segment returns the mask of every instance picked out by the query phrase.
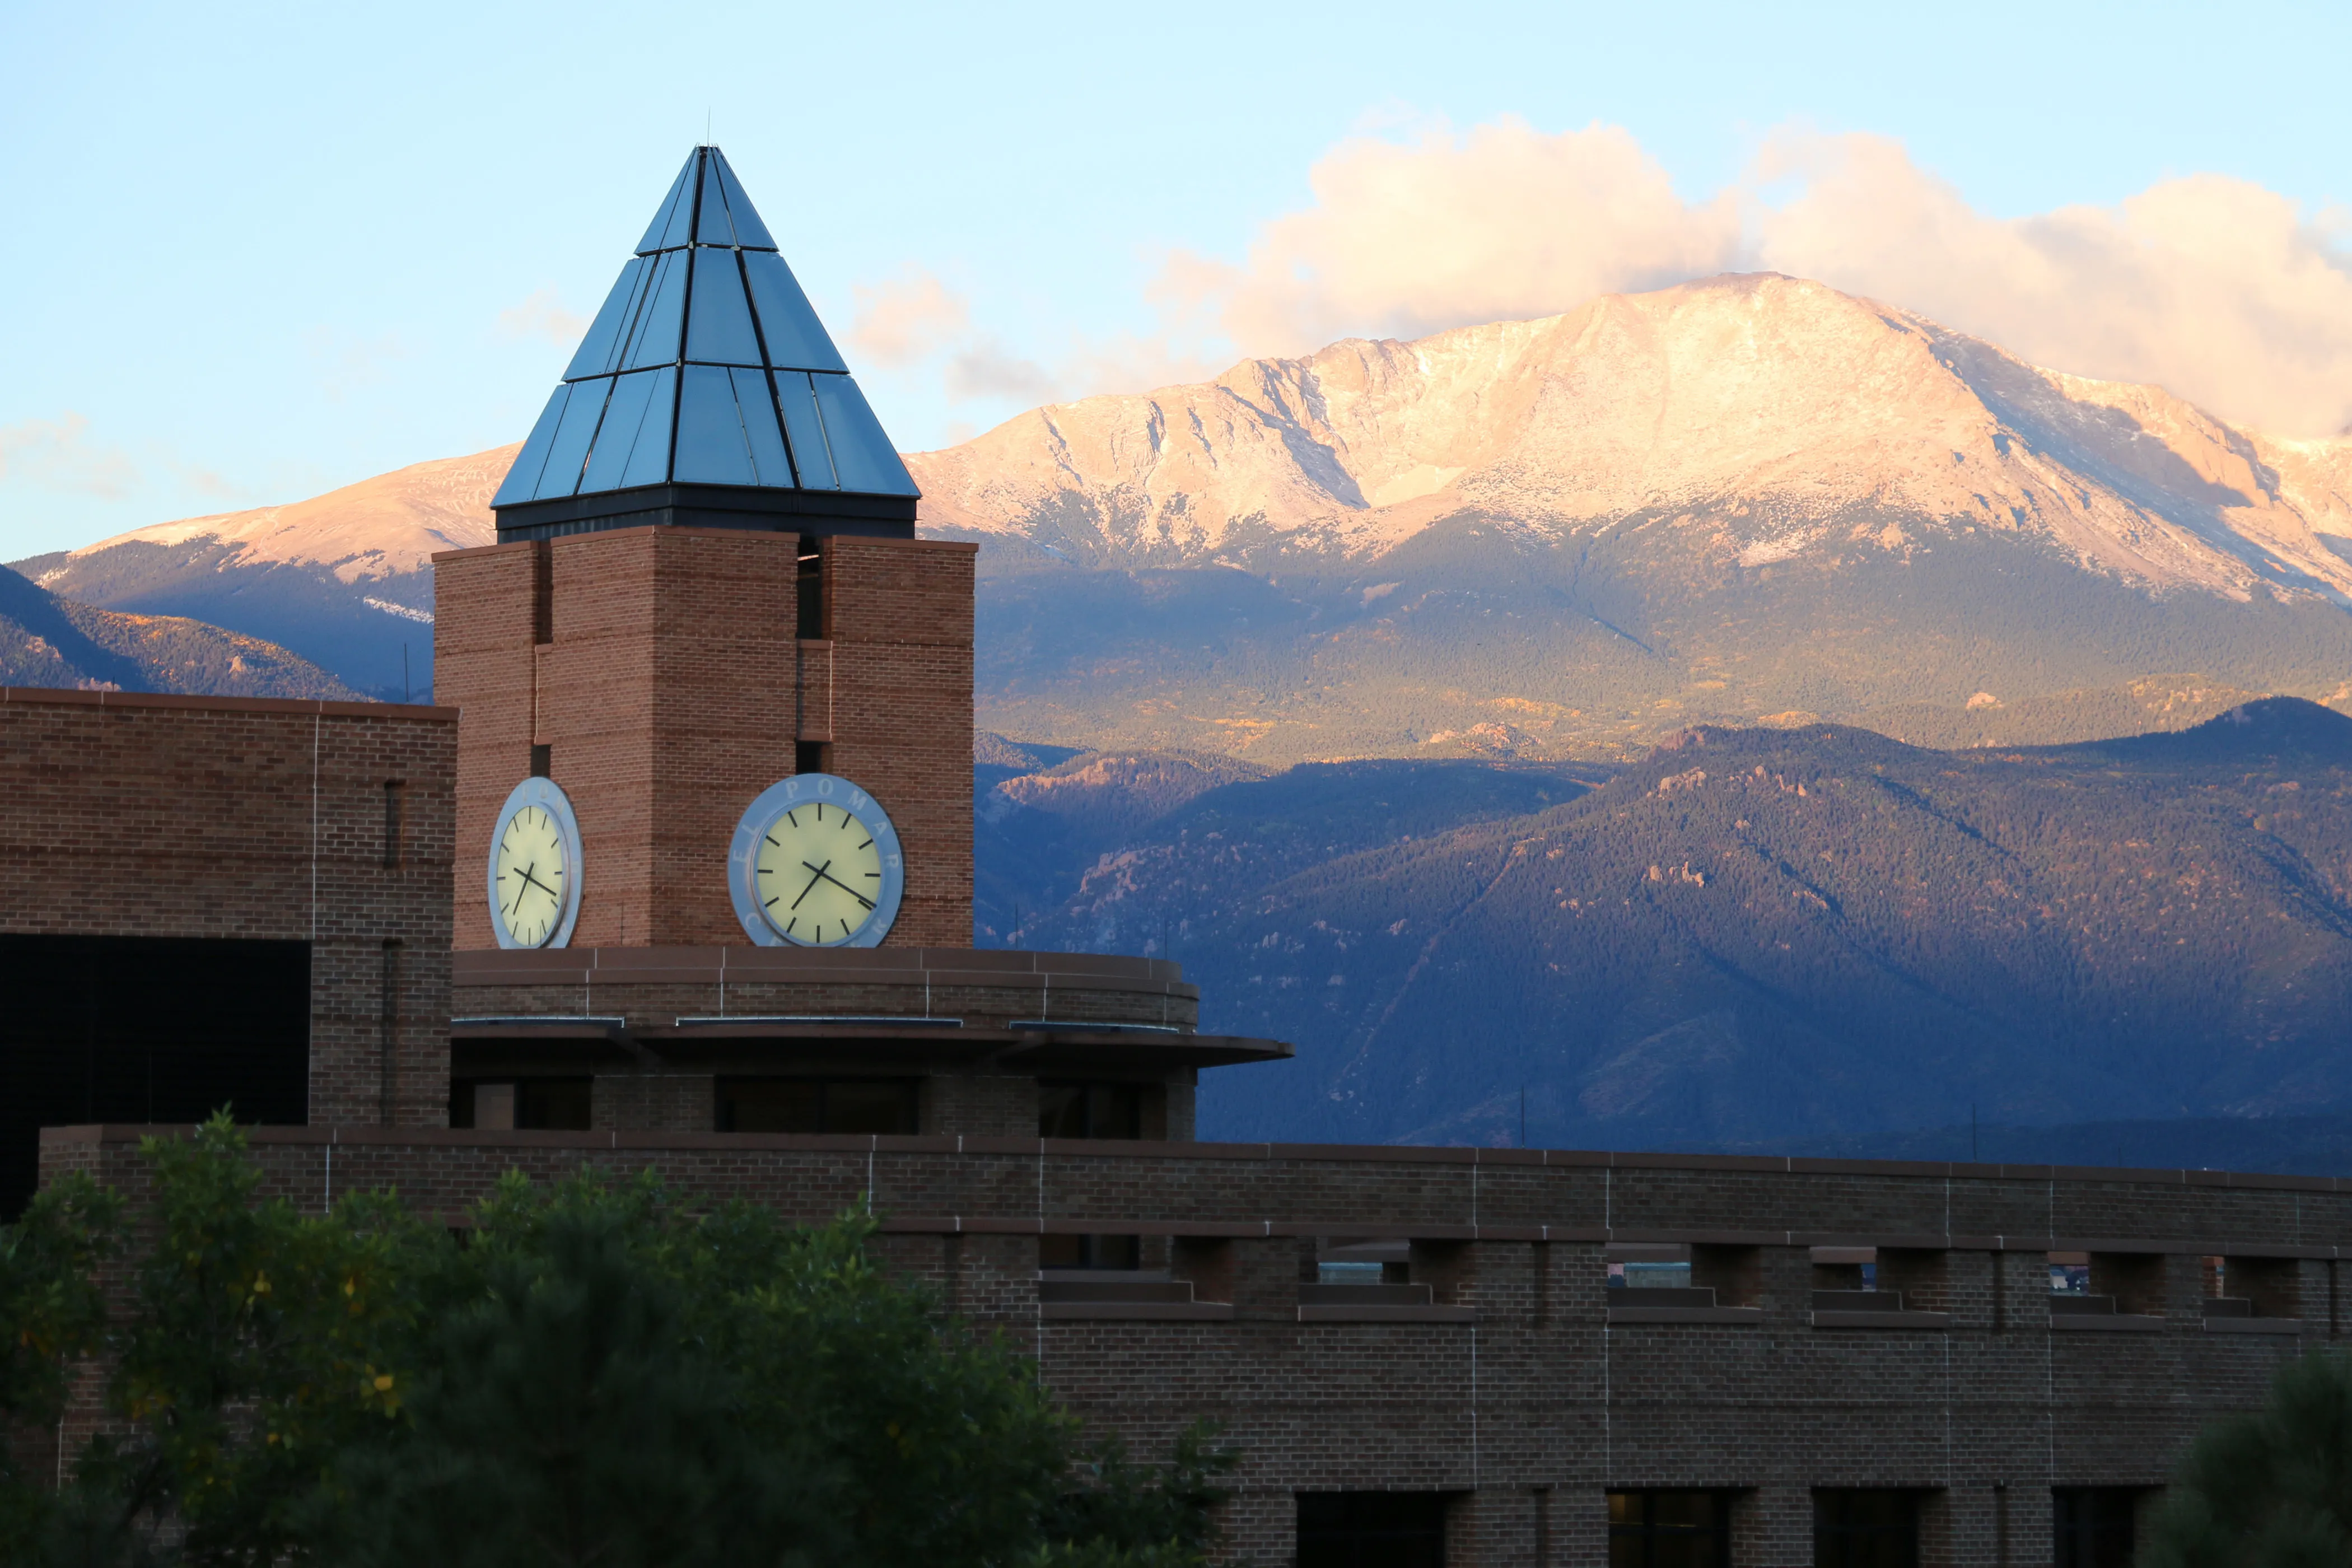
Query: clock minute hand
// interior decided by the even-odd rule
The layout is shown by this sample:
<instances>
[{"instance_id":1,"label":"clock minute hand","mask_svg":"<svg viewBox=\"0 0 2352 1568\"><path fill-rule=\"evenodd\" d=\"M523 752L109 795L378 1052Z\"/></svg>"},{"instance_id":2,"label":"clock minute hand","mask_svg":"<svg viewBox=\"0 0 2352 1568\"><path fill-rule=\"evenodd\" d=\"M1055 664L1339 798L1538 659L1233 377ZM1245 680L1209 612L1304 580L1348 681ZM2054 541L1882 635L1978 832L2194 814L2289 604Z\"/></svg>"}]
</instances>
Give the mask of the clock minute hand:
<instances>
[{"instance_id":1,"label":"clock minute hand","mask_svg":"<svg viewBox=\"0 0 2352 1568\"><path fill-rule=\"evenodd\" d=\"M810 881L794 900L789 909L796 910L809 891L813 890L819 880L824 879L824 868L807 868L814 872ZM829 860L825 866L831 865ZM808 864L803 862L804 868Z\"/></svg>"},{"instance_id":2,"label":"clock minute hand","mask_svg":"<svg viewBox=\"0 0 2352 1568\"><path fill-rule=\"evenodd\" d=\"M874 902L829 874L830 860L824 868L808 867L808 862L803 861L803 867L812 869L819 877L848 893L869 910L876 907Z\"/></svg>"},{"instance_id":3,"label":"clock minute hand","mask_svg":"<svg viewBox=\"0 0 2352 1568\"><path fill-rule=\"evenodd\" d=\"M537 888L560 902L560 896L551 888L541 882L531 874L537 863L533 862L530 867L524 868L518 874L525 883Z\"/></svg>"}]
</instances>

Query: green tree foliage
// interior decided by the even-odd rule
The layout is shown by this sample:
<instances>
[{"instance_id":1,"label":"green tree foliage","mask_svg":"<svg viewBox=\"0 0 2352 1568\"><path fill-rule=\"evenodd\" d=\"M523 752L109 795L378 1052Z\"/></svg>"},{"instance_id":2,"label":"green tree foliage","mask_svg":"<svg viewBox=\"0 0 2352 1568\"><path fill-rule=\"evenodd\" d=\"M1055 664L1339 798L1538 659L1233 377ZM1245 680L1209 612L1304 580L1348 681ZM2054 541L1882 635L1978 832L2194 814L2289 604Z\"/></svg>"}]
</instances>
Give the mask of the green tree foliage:
<instances>
[{"instance_id":1,"label":"green tree foliage","mask_svg":"<svg viewBox=\"0 0 2352 1568\"><path fill-rule=\"evenodd\" d=\"M2352 1356L2323 1351L2284 1363L2262 1411L2216 1421L2200 1436L2169 1490L2139 1560L2149 1568L2336 1568L2352 1560Z\"/></svg>"},{"instance_id":2,"label":"green tree foliage","mask_svg":"<svg viewBox=\"0 0 2352 1568\"><path fill-rule=\"evenodd\" d=\"M0 1229L0 1421L29 1427L53 1428L64 1410L72 1363L100 1349L106 1311L97 1270L116 1248L121 1204L117 1196L79 1174L37 1195L16 1224ZM23 1540L42 1527L44 1514L35 1478L24 1476L9 1444L0 1441L0 1541Z\"/></svg>"},{"instance_id":3,"label":"green tree foliage","mask_svg":"<svg viewBox=\"0 0 2352 1568\"><path fill-rule=\"evenodd\" d=\"M875 1264L866 1216L802 1230L749 1204L689 1213L648 1173L614 1186L592 1171L543 1190L511 1173L479 1208L463 1243L382 1194L353 1195L322 1216L257 1198L257 1175L225 1116L188 1138L143 1144L152 1177L126 1308L105 1326L98 1281L122 1233L120 1200L86 1183L55 1188L0 1235L0 1304L12 1349L0 1368L0 1414L13 1423L54 1422L75 1358L105 1350L120 1434L88 1444L61 1492L23 1475L0 1478L0 1564L477 1563L502 1568L827 1563L1175 1568L1204 1559L1220 1478L1235 1461L1202 1427L1181 1436L1167 1468L1133 1463L1115 1443L1091 1447L1008 1346L971 1333Z\"/></svg>"}]
</instances>

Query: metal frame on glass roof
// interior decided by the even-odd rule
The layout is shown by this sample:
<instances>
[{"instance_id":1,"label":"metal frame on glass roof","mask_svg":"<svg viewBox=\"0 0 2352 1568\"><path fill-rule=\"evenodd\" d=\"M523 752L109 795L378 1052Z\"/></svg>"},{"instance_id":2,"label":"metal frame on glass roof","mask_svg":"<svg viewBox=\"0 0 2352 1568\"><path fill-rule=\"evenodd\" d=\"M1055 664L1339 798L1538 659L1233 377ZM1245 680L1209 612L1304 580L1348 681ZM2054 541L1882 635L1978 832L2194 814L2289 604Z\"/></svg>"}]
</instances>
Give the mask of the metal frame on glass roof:
<instances>
[{"instance_id":1,"label":"metal frame on glass roof","mask_svg":"<svg viewBox=\"0 0 2352 1568\"><path fill-rule=\"evenodd\" d=\"M535 538L657 521L809 532L912 533L918 489L719 148L699 146L689 156L601 308L492 502L501 539Z\"/></svg>"}]
</instances>

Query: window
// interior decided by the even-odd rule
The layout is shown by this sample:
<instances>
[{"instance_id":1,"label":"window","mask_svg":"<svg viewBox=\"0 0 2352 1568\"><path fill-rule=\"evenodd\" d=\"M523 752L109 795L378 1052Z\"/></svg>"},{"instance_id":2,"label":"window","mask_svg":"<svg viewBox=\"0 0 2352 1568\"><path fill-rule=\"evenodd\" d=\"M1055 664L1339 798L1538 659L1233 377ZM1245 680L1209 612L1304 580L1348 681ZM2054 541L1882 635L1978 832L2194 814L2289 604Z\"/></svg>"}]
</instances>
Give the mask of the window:
<instances>
[{"instance_id":1,"label":"window","mask_svg":"<svg viewBox=\"0 0 2352 1568\"><path fill-rule=\"evenodd\" d=\"M306 1120L310 1082L310 949L304 942L10 934L0 936L0 1222L12 1219L37 1184L40 1127L97 1122L194 1122L227 1105L240 1123L300 1124Z\"/></svg>"},{"instance_id":2,"label":"window","mask_svg":"<svg viewBox=\"0 0 2352 1568\"><path fill-rule=\"evenodd\" d=\"M1727 1568L1729 1562L1729 1496L1724 1492L1708 1490L1649 1490L1609 1493L1609 1568Z\"/></svg>"},{"instance_id":3,"label":"window","mask_svg":"<svg viewBox=\"0 0 2352 1568\"><path fill-rule=\"evenodd\" d=\"M404 798L404 785L401 781L386 781L383 786L384 803L382 866L387 869L399 869L403 863Z\"/></svg>"},{"instance_id":4,"label":"window","mask_svg":"<svg viewBox=\"0 0 2352 1568\"><path fill-rule=\"evenodd\" d=\"M2135 1552L2134 1515L2138 1494L2133 1488L2055 1488L2053 1491L2054 1568L2130 1568Z\"/></svg>"},{"instance_id":5,"label":"window","mask_svg":"<svg viewBox=\"0 0 2352 1568\"><path fill-rule=\"evenodd\" d=\"M1432 1492L1323 1492L1297 1494L1297 1568L1444 1568L1446 1494Z\"/></svg>"},{"instance_id":6,"label":"window","mask_svg":"<svg viewBox=\"0 0 2352 1568\"><path fill-rule=\"evenodd\" d=\"M1142 1134L1142 1086L1130 1084L1040 1083L1040 1137L1062 1139L1139 1139Z\"/></svg>"},{"instance_id":7,"label":"window","mask_svg":"<svg viewBox=\"0 0 2352 1568\"><path fill-rule=\"evenodd\" d=\"M1317 1283L1326 1285L1403 1285L1411 1283L1411 1243L1406 1239L1318 1242L1316 1263Z\"/></svg>"},{"instance_id":8,"label":"window","mask_svg":"<svg viewBox=\"0 0 2352 1568\"><path fill-rule=\"evenodd\" d=\"M592 1127L593 1080L585 1077L495 1080L453 1079L451 1087L450 1122L451 1128L489 1131L528 1130L585 1131Z\"/></svg>"},{"instance_id":9,"label":"window","mask_svg":"<svg viewBox=\"0 0 2352 1568\"><path fill-rule=\"evenodd\" d=\"M1917 1494L1905 1490L1824 1489L1814 1492L1814 1568L1918 1568Z\"/></svg>"},{"instance_id":10,"label":"window","mask_svg":"<svg viewBox=\"0 0 2352 1568\"><path fill-rule=\"evenodd\" d=\"M796 583L796 636L803 640L824 640L826 637L824 592L824 536L803 536Z\"/></svg>"},{"instance_id":11,"label":"window","mask_svg":"<svg viewBox=\"0 0 2352 1568\"><path fill-rule=\"evenodd\" d=\"M721 1079L717 1087L719 1131L901 1135L917 1131L918 1082L911 1079Z\"/></svg>"},{"instance_id":12,"label":"window","mask_svg":"<svg viewBox=\"0 0 2352 1568\"><path fill-rule=\"evenodd\" d=\"M1140 1237L1133 1236L1087 1235L1051 1235L1039 1237L1039 1258L1041 1269L1136 1270L1141 1267Z\"/></svg>"},{"instance_id":13,"label":"window","mask_svg":"<svg viewBox=\"0 0 2352 1568\"><path fill-rule=\"evenodd\" d=\"M1685 1244L1622 1244L1605 1249L1608 1287L1638 1290L1686 1289L1692 1287L1691 1248Z\"/></svg>"}]
</instances>

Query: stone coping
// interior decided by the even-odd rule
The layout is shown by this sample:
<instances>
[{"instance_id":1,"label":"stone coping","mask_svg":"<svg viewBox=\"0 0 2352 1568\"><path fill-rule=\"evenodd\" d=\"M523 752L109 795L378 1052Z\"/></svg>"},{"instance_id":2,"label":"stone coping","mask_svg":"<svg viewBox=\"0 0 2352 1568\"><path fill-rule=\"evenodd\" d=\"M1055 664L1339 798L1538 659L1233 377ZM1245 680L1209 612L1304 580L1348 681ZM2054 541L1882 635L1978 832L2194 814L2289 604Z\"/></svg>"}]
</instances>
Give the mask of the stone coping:
<instances>
[{"instance_id":1,"label":"stone coping","mask_svg":"<svg viewBox=\"0 0 2352 1568\"><path fill-rule=\"evenodd\" d=\"M466 949L452 953L452 984L459 987L488 985L758 983L784 984L909 984L1041 986L1045 981L1193 994L1177 963L1137 956L961 948L874 948L870 949L680 945L545 950Z\"/></svg>"},{"instance_id":2,"label":"stone coping","mask_svg":"<svg viewBox=\"0 0 2352 1568\"><path fill-rule=\"evenodd\" d=\"M312 714L331 717L382 718L454 723L459 715L456 707L318 700L245 698L69 689L0 687L0 705L33 705L197 710L257 714Z\"/></svg>"},{"instance_id":3,"label":"stone coping","mask_svg":"<svg viewBox=\"0 0 2352 1568\"><path fill-rule=\"evenodd\" d=\"M613 1131L496 1132L423 1127L254 1125L244 1130L254 1144L323 1144L568 1148L603 1150L1068 1155L1092 1158L1285 1163L1437 1164L1479 1168L1725 1173L1991 1181L2060 1181L2094 1185L2352 1193L2352 1177L2077 1167L1444 1146L1031 1139L952 1135L820 1135ZM1999 1249L2015 1237L1908 1233L1617 1228L1605 1234L1621 1242ZM2172 1241L2143 1237L2036 1237L2032 1249L2147 1254L2198 1250L2202 1255L2322 1258L2338 1256L2336 1247ZM152 1134L185 1135L190 1125L106 1123L43 1128L42 1143L127 1143ZM1378 1239L1395 1235L1394 1228L1323 1225L1316 1232Z\"/></svg>"}]
</instances>

